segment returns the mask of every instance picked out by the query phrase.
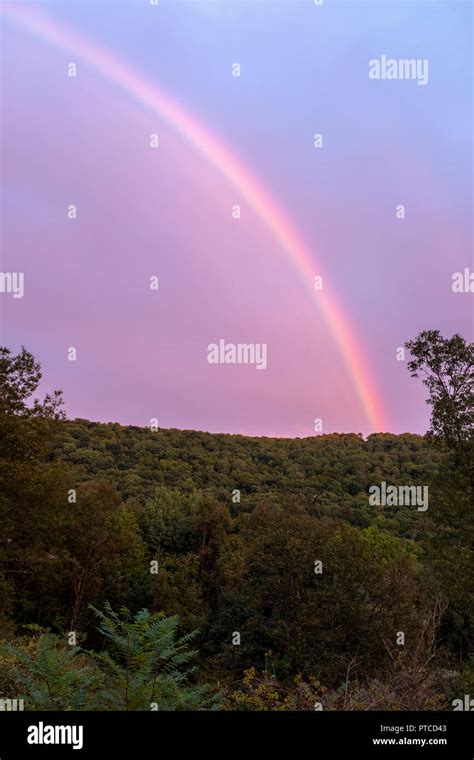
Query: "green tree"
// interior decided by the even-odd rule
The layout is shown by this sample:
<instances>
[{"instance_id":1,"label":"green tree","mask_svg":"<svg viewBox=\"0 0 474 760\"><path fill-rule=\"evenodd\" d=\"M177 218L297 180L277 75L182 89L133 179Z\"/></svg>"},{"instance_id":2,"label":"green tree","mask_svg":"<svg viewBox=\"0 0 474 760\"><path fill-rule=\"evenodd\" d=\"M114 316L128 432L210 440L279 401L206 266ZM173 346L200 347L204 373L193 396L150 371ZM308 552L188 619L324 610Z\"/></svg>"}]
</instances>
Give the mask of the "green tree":
<instances>
[{"instance_id":1,"label":"green tree","mask_svg":"<svg viewBox=\"0 0 474 760\"><path fill-rule=\"evenodd\" d=\"M449 339L442 337L439 331L424 331L406 345L414 358L407 365L413 377L422 376L429 393L428 403L432 408L430 436L437 443L443 454L438 471L431 481L430 511L431 527L423 542L424 557L434 571L437 582L449 604L445 613L442 633L461 659L472 653L474 628L474 601L472 595L474 584L474 556L473 547L474 529L473 498L474 344L469 344L458 334Z\"/></svg>"},{"instance_id":2,"label":"green tree","mask_svg":"<svg viewBox=\"0 0 474 760\"><path fill-rule=\"evenodd\" d=\"M412 376L416 378L421 377L429 392L427 402L432 408L430 434L452 445L472 439L474 419L473 394L474 388L474 344L470 344L457 334L445 339L436 329L422 332L413 340L404 344L413 357L408 363L408 368Z\"/></svg>"},{"instance_id":3,"label":"green tree","mask_svg":"<svg viewBox=\"0 0 474 760\"><path fill-rule=\"evenodd\" d=\"M108 650L92 654L105 671L108 683L107 700L113 710L189 710L210 709L217 704L217 697L211 694L209 687L192 683L197 667L191 663L197 655L197 650L189 649L189 642L196 636L196 632L177 637L179 620L177 616L167 617L162 613L151 613L144 608L132 616L128 609L122 608L117 615L107 602L103 611L93 609L100 622L99 630L107 641Z\"/></svg>"},{"instance_id":4,"label":"green tree","mask_svg":"<svg viewBox=\"0 0 474 760\"><path fill-rule=\"evenodd\" d=\"M62 403L62 392L57 390L51 395L46 395L44 401L40 402L36 399L28 406L28 401L40 383L42 376L40 364L35 360L34 356L23 347L17 355L13 355L11 351L5 347L0 347L0 412L5 414L32 417L47 417L54 420L64 419L64 413L61 409Z\"/></svg>"},{"instance_id":5,"label":"green tree","mask_svg":"<svg viewBox=\"0 0 474 760\"><path fill-rule=\"evenodd\" d=\"M46 466L49 448L60 427L60 422L64 416L61 393L57 391L42 402L31 398L41 379L40 365L24 347L15 357L7 348L0 348L0 575L3 579L3 588L0 592L0 602L3 606L3 615L10 610L18 620L41 620L41 596L53 585L54 559L60 556L62 515L66 500L67 468L53 462Z\"/></svg>"},{"instance_id":6,"label":"green tree","mask_svg":"<svg viewBox=\"0 0 474 760\"><path fill-rule=\"evenodd\" d=\"M146 563L144 546L138 527L135 515L121 500L114 487L104 481L96 480L77 487L77 502L70 505L64 524L64 541L67 557L61 569L63 599L67 599L71 609L70 630L82 629L88 621L88 607L91 603L102 604L107 597L114 602L127 602L146 591L149 580L149 569Z\"/></svg>"},{"instance_id":7,"label":"green tree","mask_svg":"<svg viewBox=\"0 0 474 760\"><path fill-rule=\"evenodd\" d=\"M11 695L16 698L24 699L26 710L74 710L97 709L100 704L101 675L93 660L76 646L69 646L66 641L50 633L41 632L28 640L23 639L16 644L5 643L0 650L0 684L2 695Z\"/></svg>"},{"instance_id":8,"label":"green tree","mask_svg":"<svg viewBox=\"0 0 474 760\"><path fill-rule=\"evenodd\" d=\"M423 588L420 569L413 554L397 539L374 530L366 534L340 521L318 520L300 511L260 507L246 518L233 554L222 569L223 589L219 611L212 632L213 638L222 640L221 657L223 662L236 673L249 667L264 668L265 652L273 652L277 677L287 679L298 673L305 677L316 676L328 685L340 683L350 663L364 674L380 673L387 663L387 645L395 644L396 632L403 629L408 643L417 637L424 613L430 602ZM240 631L241 643L239 647L232 646L232 634Z\"/></svg>"}]
</instances>

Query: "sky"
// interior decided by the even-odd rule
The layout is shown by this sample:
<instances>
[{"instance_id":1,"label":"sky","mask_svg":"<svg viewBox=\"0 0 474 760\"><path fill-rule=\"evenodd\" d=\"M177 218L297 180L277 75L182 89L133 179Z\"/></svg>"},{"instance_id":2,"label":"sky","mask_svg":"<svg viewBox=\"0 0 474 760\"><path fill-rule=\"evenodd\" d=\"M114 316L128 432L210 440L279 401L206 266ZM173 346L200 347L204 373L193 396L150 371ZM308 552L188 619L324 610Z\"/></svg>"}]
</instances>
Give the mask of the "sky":
<instances>
[{"instance_id":1,"label":"sky","mask_svg":"<svg viewBox=\"0 0 474 760\"><path fill-rule=\"evenodd\" d=\"M7 289L0 294L1 343L16 352L24 344L43 364L42 393L62 388L68 417L133 424L254 435L298 437L331 432L425 432L430 421L425 388L410 376L398 349L425 328L472 338L472 292L452 292L453 274L472 268L472 4L462 1L383 2L291 0L138 0L2 1L2 135L1 273L23 273L22 298ZM371 78L369 62L383 58L412 59L426 66L426 77ZM210 363L211 347L224 341L228 363ZM239 343L255 363L239 363ZM265 346L266 363L256 360Z\"/></svg>"}]
</instances>

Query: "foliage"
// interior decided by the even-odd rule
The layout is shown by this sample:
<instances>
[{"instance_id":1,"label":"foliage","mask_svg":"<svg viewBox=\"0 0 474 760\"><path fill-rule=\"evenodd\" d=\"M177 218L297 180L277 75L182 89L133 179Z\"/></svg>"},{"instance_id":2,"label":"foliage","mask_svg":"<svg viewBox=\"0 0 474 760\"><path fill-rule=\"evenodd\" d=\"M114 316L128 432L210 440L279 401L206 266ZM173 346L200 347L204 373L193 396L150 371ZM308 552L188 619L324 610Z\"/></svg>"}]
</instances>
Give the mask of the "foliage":
<instances>
[{"instance_id":1,"label":"foliage","mask_svg":"<svg viewBox=\"0 0 474 760\"><path fill-rule=\"evenodd\" d=\"M30 709L151 709L181 709L312 710L318 701L327 709L449 709L450 701L472 682L473 603L472 420L472 349L459 335L447 340L436 331L425 331L407 344L412 356L408 370L428 387L432 414L430 435L336 434L289 440L142 428L64 419L59 391L41 401L32 399L42 375L38 361L27 351L0 349L0 635L4 640L0 656L0 692L3 696L24 694ZM411 506L370 506L368 489L381 483L429 486L429 510L421 513ZM196 666L206 682L218 683L225 696L223 701L197 679ZM85 649L66 646L66 633L74 630ZM27 639L22 633L24 624L43 626ZM179 632L199 628L199 636ZM405 644L397 643L398 633L404 632Z\"/></svg>"},{"instance_id":2,"label":"foliage","mask_svg":"<svg viewBox=\"0 0 474 760\"><path fill-rule=\"evenodd\" d=\"M474 345L468 343L458 334L453 335L451 339L445 338L436 330L422 331L415 340L409 341L405 344L413 358L407 365L413 377L423 377L423 382L429 392L428 404L432 407L432 413L430 433L435 437L441 438L449 444L458 443L472 438L474 422L473 396L474 390Z\"/></svg>"},{"instance_id":3,"label":"foliage","mask_svg":"<svg viewBox=\"0 0 474 760\"><path fill-rule=\"evenodd\" d=\"M26 710L69 710L96 709L99 705L99 693L102 685L100 675L90 658L83 655L77 646L70 646L58 637L48 632L38 632L31 639L17 644L4 643L0 656L2 679L2 686L7 679L7 688L2 689L2 694L24 700Z\"/></svg>"},{"instance_id":4,"label":"foliage","mask_svg":"<svg viewBox=\"0 0 474 760\"><path fill-rule=\"evenodd\" d=\"M99 630L107 640L108 650L92 654L107 675L108 690L105 696L113 710L147 710L152 709L167 710L202 709L216 705L217 700L206 685L197 685L189 683L196 673L197 667L191 664L198 652L189 648L189 642L196 636L196 632L177 637L179 620L176 616L167 617L162 613L153 614L144 609L132 616L127 608L122 608L119 615L113 611L110 605L106 603L104 612L94 609L100 623Z\"/></svg>"}]
</instances>

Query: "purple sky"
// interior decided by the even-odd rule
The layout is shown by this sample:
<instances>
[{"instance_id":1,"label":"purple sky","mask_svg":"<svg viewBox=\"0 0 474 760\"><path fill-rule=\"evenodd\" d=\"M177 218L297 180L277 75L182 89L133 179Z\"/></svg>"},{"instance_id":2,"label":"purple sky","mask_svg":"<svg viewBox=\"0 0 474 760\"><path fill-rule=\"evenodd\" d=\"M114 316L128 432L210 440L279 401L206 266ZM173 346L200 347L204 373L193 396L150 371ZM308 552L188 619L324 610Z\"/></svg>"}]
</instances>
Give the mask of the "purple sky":
<instances>
[{"instance_id":1,"label":"purple sky","mask_svg":"<svg viewBox=\"0 0 474 760\"><path fill-rule=\"evenodd\" d=\"M315 418L323 418L323 431L373 432L333 337L292 262L258 216L223 175L171 125L150 112L79 57L77 78L67 77L67 65L75 57L7 20L3 21L2 100L2 272L25 272L24 298L1 293L2 343L14 350L24 343L43 364L43 391L63 388L68 416L143 425L158 417L160 426L259 435L311 436ZM112 14L106 3L33 3L45 14L116 57L165 91L213 132L274 197L315 256L315 276L322 269L362 345L372 379L382 402L386 430L424 432L428 419L424 390L395 357L396 348L425 328L472 336L472 293L452 293L452 274L472 265L472 128L470 71L472 10L469 3L329 3L319 8L308 2L162 2L155 8L145 3L119 3ZM382 56L429 59L429 80L425 87L414 81L371 81L367 61ZM231 343L267 343L268 365L264 372L251 365L212 365L207 362L207 345L222 338ZM313 133L323 133L324 148L313 148ZM161 136L158 150L148 147L152 131ZM395 219L396 204L406 205L406 219ZM67 220L67 206L77 205L78 219ZM232 219L232 205L242 205L242 219ZM159 276L159 291L148 288L151 275ZM232 77L232 63L241 62L241 77ZM67 348L77 348L77 362L68 361Z\"/></svg>"}]
</instances>

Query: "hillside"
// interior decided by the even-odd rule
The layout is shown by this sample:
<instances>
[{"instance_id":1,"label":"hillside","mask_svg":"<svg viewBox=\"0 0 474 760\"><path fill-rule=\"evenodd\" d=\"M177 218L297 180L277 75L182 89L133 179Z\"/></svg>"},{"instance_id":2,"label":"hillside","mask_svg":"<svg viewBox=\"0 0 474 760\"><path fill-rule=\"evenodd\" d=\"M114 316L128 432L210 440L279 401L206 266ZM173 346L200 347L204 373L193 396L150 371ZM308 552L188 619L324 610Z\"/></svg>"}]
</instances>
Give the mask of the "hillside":
<instances>
[{"instance_id":1,"label":"hillside","mask_svg":"<svg viewBox=\"0 0 474 760\"><path fill-rule=\"evenodd\" d=\"M159 691L160 709L205 709L213 703L230 710L314 710L317 703L325 710L446 710L472 688L472 529L470 399L461 397L454 414L451 399L436 402L430 436L336 434L299 439L255 438L170 429L158 430L66 419L60 391L28 404L40 378L40 366L24 348L17 358L3 348L3 391L0 423L0 686L8 699L24 693L30 708L150 710L151 694ZM54 689L42 688L45 661ZM135 678L136 692L121 688ZM459 368L459 340L452 348ZM157 687L151 666L162 675ZM186 663L195 658L200 674Z\"/></svg>"},{"instance_id":2,"label":"hillside","mask_svg":"<svg viewBox=\"0 0 474 760\"><path fill-rule=\"evenodd\" d=\"M436 471L440 455L423 437L416 435L373 434L366 439L357 434L335 434L297 439L258 438L171 429L154 431L144 428L98 423L79 419L63 423L64 431L55 444L51 455L77 467L78 483L101 477L116 488L123 499L135 499L142 505L158 486L188 493L195 490L214 496L224 503L232 504L232 491L240 490L240 503L234 510L250 510L258 504L276 501L290 496L319 515L338 516L364 528L374 521L382 527L416 538L423 526L420 515L411 508L384 507L376 510L368 505L368 488L382 482L411 485L429 483Z\"/></svg>"}]
</instances>

